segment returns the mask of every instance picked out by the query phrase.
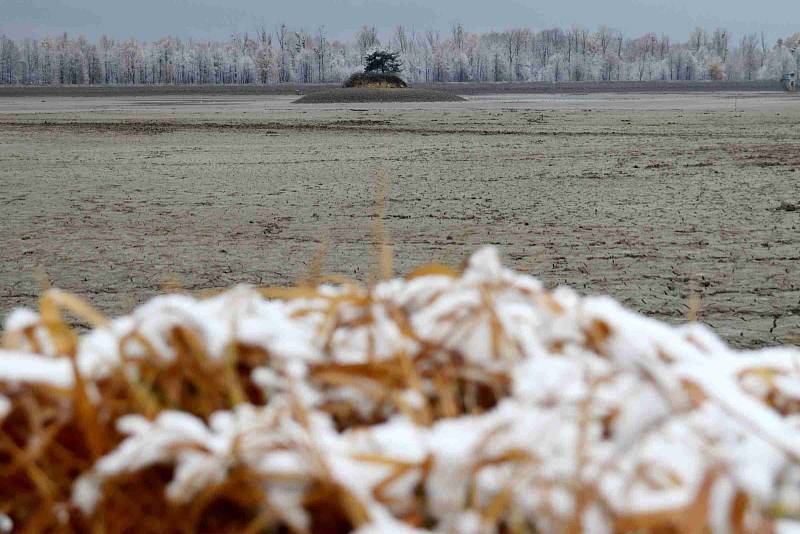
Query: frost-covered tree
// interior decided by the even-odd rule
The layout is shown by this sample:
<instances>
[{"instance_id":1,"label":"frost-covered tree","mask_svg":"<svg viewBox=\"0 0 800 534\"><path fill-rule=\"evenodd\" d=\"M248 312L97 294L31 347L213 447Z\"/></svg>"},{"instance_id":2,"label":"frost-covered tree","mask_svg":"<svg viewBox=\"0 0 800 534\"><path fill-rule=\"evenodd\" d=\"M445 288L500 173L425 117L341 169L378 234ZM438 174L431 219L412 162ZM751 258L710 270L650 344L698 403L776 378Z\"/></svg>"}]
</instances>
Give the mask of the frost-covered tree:
<instances>
[{"instance_id":1,"label":"frost-covered tree","mask_svg":"<svg viewBox=\"0 0 800 534\"><path fill-rule=\"evenodd\" d=\"M356 36L356 44L358 47L362 60L365 58L370 50L379 46L380 42L378 38L376 29L373 27L363 26Z\"/></svg>"},{"instance_id":2,"label":"frost-covered tree","mask_svg":"<svg viewBox=\"0 0 800 534\"><path fill-rule=\"evenodd\" d=\"M786 72L800 70L800 33L771 44L760 33L735 37L723 28L693 30L685 43L651 33L625 38L620 32L605 26L592 31L582 27L533 29L522 28L476 33L457 23L447 32L419 31L399 25L383 38L374 27L365 26L349 40L332 41L322 28L309 32L282 23L271 32L262 27L251 33L238 33L223 41L185 40L168 37L151 42L102 36L96 41L66 35L15 40L0 35L0 84L250 84L338 82L363 69L367 53L381 47L394 49L405 66L404 75L409 82L507 81L714 80L778 79Z\"/></svg>"},{"instance_id":3,"label":"frost-covered tree","mask_svg":"<svg viewBox=\"0 0 800 534\"><path fill-rule=\"evenodd\" d=\"M399 53L388 50L375 50L366 55L364 68L365 72L396 73L402 72L403 66Z\"/></svg>"},{"instance_id":4,"label":"frost-covered tree","mask_svg":"<svg viewBox=\"0 0 800 534\"><path fill-rule=\"evenodd\" d=\"M746 34L742 39L737 56L741 66L742 72L742 77L747 80L752 80L760 67L761 63L759 56L758 38L756 34Z\"/></svg>"},{"instance_id":5,"label":"frost-covered tree","mask_svg":"<svg viewBox=\"0 0 800 534\"><path fill-rule=\"evenodd\" d=\"M13 40L9 39L4 36L0 36L0 82L8 84L20 82L20 65L21 55L17 45Z\"/></svg>"}]
</instances>

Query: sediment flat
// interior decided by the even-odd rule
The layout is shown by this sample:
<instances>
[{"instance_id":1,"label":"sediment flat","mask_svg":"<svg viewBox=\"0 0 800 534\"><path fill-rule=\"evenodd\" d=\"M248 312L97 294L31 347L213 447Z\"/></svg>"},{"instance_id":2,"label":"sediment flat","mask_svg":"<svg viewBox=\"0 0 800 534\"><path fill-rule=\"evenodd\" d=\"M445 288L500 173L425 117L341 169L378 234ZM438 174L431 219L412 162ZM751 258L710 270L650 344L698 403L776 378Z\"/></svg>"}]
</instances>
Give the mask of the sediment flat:
<instances>
[{"instance_id":1,"label":"sediment flat","mask_svg":"<svg viewBox=\"0 0 800 534\"><path fill-rule=\"evenodd\" d=\"M647 81L563 82L504 82L414 83L413 88L440 91L458 95L529 94L569 94L632 93L665 94L732 92L748 93L755 92L783 92L783 87L779 81L759 80L755 81ZM113 97L166 96L271 96L306 94L340 88L339 83L303 84L285 84L207 85L0 85L0 97Z\"/></svg>"},{"instance_id":2,"label":"sediment flat","mask_svg":"<svg viewBox=\"0 0 800 534\"><path fill-rule=\"evenodd\" d=\"M795 135L800 113L799 97L776 92L675 94L467 94L467 102L294 106L292 95L181 95L8 97L0 99L0 221L4 258L0 266L0 317L17 305L35 306L43 270L53 284L86 297L107 314L118 314L158 293L166 281L197 291L239 283L288 284L303 279L323 242L328 243L323 269L364 281L374 265L374 184L376 175L387 176L385 231L393 244L395 270L401 274L428 260L456 266L479 245L496 244L514 268L532 273L551 286L567 284L586 294L607 293L647 315L673 322L685 321L692 300L700 301L699 317L734 345L751 347L800 342L800 143Z\"/></svg>"},{"instance_id":3,"label":"sediment flat","mask_svg":"<svg viewBox=\"0 0 800 534\"><path fill-rule=\"evenodd\" d=\"M463 98L451 92L427 89L409 88L335 88L322 91L315 91L301 97L292 103L299 104L325 104L348 103L370 103L447 102L463 102Z\"/></svg>"}]
</instances>

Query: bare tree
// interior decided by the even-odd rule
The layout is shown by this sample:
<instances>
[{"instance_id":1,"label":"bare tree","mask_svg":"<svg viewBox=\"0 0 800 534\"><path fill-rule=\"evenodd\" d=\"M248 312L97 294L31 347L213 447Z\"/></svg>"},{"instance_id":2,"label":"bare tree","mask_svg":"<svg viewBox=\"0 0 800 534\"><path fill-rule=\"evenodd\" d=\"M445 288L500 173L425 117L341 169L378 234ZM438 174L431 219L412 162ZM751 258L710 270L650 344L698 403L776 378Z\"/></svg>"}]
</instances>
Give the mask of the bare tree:
<instances>
[{"instance_id":1,"label":"bare tree","mask_svg":"<svg viewBox=\"0 0 800 534\"><path fill-rule=\"evenodd\" d=\"M314 52L317 59L318 69L318 81L325 82L325 63L327 42L324 27L319 27L317 34L317 39L314 48Z\"/></svg>"},{"instance_id":2,"label":"bare tree","mask_svg":"<svg viewBox=\"0 0 800 534\"><path fill-rule=\"evenodd\" d=\"M284 83L289 81L289 78L286 60L288 42L287 39L289 31L285 23L282 23L276 31L276 37L279 48L279 82Z\"/></svg>"},{"instance_id":3,"label":"bare tree","mask_svg":"<svg viewBox=\"0 0 800 534\"><path fill-rule=\"evenodd\" d=\"M452 28L452 40L457 66L457 81L464 81L466 77L465 68L465 31L461 23L455 23Z\"/></svg>"},{"instance_id":4,"label":"bare tree","mask_svg":"<svg viewBox=\"0 0 800 534\"><path fill-rule=\"evenodd\" d=\"M5 83L9 84L18 82L19 63L21 59L21 55L18 47L14 41L3 36L0 36L0 83Z\"/></svg>"},{"instance_id":5,"label":"bare tree","mask_svg":"<svg viewBox=\"0 0 800 534\"><path fill-rule=\"evenodd\" d=\"M402 24L395 27L394 34L397 47L401 54L406 54L409 50L409 37L405 28Z\"/></svg>"},{"instance_id":6,"label":"bare tree","mask_svg":"<svg viewBox=\"0 0 800 534\"><path fill-rule=\"evenodd\" d=\"M716 28L712 36L712 46L716 55L721 58L721 59L724 64L727 60L730 36L727 30L719 28Z\"/></svg>"},{"instance_id":7,"label":"bare tree","mask_svg":"<svg viewBox=\"0 0 800 534\"><path fill-rule=\"evenodd\" d=\"M521 50L525 48L529 33L528 29L513 29L505 32L505 48L508 60L509 70L509 81L514 81L518 76L517 63Z\"/></svg>"},{"instance_id":8,"label":"bare tree","mask_svg":"<svg viewBox=\"0 0 800 534\"><path fill-rule=\"evenodd\" d=\"M613 38L614 32L607 26L604 25L599 28L597 32L596 37L600 51L604 56L607 52Z\"/></svg>"},{"instance_id":9,"label":"bare tree","mask_svg":"<svg viewBox=\"0 0 800 534\"><path fill-rule=\"evenodd\" d=\"M742 62L742 68L745 79L752 81L754 72L759 68L758 49L758 35L750 33L742 37L740 47L740 51Z\"/></svg>"},{"instance_id":10,"label":"bare tree","mask_svg":"<svg viewBox=\"0 0 800 534\"><path fill-rule=\"evenodd\" d=\"M689 42L691 48L694 52L698 52L706 44L707 40L707 35L705 29L698 27L692 31L690 35Z\"/></svg>"},{"instance_id":11,"label":"bare tree","mask_svg":"<svg viewBox=\"0 0 800 534\"><path fill-rule=\"evenodd\" d=\"M363 26L356 36L356 41L359 48L362 64L369 50L375 47L379 46L380 42L377 36L377 30L373 27Z\"/></svg>"}]
</instances>

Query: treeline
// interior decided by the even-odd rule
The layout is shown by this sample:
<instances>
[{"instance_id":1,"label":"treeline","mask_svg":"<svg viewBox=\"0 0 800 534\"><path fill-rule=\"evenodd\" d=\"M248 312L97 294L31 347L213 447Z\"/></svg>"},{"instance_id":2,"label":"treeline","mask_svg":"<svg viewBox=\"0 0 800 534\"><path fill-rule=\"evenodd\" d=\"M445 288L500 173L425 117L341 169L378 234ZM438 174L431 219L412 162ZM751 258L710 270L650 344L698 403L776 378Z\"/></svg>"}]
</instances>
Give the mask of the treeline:
<instances>
[{"instance_id":1,"label":"treeline","mask_svg":"<svg viewBox=\"0 0 800 534\"><path fill-rule=\"evenodd\" d=\"M633 38L605 26L594 31L578 26L568 29L555 28L536 31L524 28L473 34L458 23L447 32L429 30L422 32L398 26L388 35L379 35L375 28L363 27L351 41L330 40L323 28L313 32L291 29L285 25L232 36L228 41L218 42L167 37L154 42L141 42L134 39L118 40L103 35L97 42L67 36L13 40L0 35L0 84L254 84L339 82L362 67L365 54L378 46L400 51L405 67L404 76L411 82L575 81L724 80L777 79L787 72L800 70L800 33L769 44L762 34L747 34L735 40L725 29L695 29L687 42L675 42L667 36L649 33Z\"/></svg>"}]
</instances>

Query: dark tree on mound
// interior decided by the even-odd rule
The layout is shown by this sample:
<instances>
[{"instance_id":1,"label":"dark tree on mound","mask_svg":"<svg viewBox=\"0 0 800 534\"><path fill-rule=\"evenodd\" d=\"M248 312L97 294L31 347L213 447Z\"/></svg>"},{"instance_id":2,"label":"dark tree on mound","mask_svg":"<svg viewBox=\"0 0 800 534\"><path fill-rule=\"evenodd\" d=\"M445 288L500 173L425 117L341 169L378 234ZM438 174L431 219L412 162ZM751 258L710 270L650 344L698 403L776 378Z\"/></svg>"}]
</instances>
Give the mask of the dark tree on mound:
<instances>
[{"instance_id":1,"label":"dark tree on mound","mask_svg":"<svg viewBox=\"0 0 800 534\"><path fill-rule=\"evenodd\" d=\"M377 50L368 54L365 58L366 63L365 68L365 72L370 73L374 72L389 73L400 73L403 69L403 65L399 53L386 50Z\"/></svg>"}]
</instances>

